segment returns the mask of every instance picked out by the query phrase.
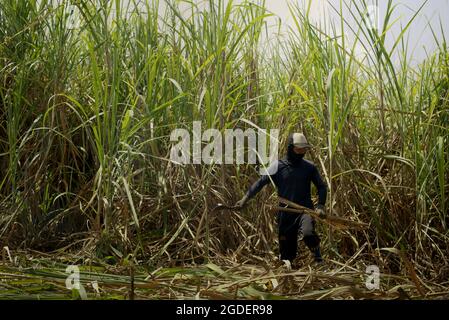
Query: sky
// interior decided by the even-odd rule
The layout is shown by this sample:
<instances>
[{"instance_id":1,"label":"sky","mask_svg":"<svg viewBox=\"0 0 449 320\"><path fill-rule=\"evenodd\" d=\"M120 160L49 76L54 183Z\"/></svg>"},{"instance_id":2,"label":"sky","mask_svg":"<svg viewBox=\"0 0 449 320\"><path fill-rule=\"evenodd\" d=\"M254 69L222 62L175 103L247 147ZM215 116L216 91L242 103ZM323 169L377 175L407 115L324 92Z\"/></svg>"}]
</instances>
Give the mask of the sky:
<instances>
[{"instance_id":1,"label":"sky","mask_svg":"<svg viewBox=\"0 0 449 320\"><path fill-rule=\"evenodd\" d=\"M393 4L396 6L391 21L392 25L387 34L386 47L391 49L401 31L401 27L407 25L408 21L413 17L421 6L425 3L424 7L421 10L405 35L405 39L408 44L408 59L410 63L415 64L420 62L434 51L437 47L435 41L432 31L433 29L440 42L441 38L441 31L440 20L445 34L449 37L449 19L446 18L449 14L449 0L414 0L392 0ZM349 9L343 4L343 16L353 28L357 24L350 13L355 11L353 5L354 0L315 0L311 0L310 18L318 24L328 24L332 21L337 21L336 25L339 30L339 17L335 10L340 10L340 1L345 2L351 7ZM282 22L284 34L288 28L295 28L288 5L296 3L302 6L310 0L265 0L266 8L279 18L272 17L268 19L268 24L272 26L269 30L269 40L277 36L278 29L275 26L275 21L280 18ZM364 0L370 4L378 3L380 21L386 12L387 0ZM189 0L199 5L199 7L207 7L205 0ZM349 43L354 39L354 35L348 34L349 28L345 27ZM245 0L233 0L233 3L237 4ZM157 0L132 0L139 2L152 1ZM122 0L122 4L126 5L130 0ZM159 0L162 8L164 7L164 0ZM393 59L397 60L399 56L395 55ZM360 45L359 51L363 51ZM360 3L361 0L355 0ZM227 2L230 0L223 0Z\"/></svg>"},{"instance_id":2,"label":"sky","mask_svg":"<svg viewBox=\"0 0 449 320\"><path fill-rule=\"evenodd\" d=\"M425 4L410 27L409 31L405 34L408 45L408 53L409 59L412 64L421 62L425 57L436 49L432 28L439 39L441 39L441 31L440 20L445 33L449 38L449 19L446 18L449 13L449 0L426 0L409 0L393 0L393 3L396 7L393 15L391 19L392 25L387 35L387 39L386 46L391 48L395 42L402 29L415 14L424 3ZM340 10L340 0L311 0L310 18L318 24L329 24L332 20L337 21L336 25L339 26L339 17L335 10ZM288 28L294 28L294 24L289 10L288 3L292 4L297 3L302 7L305 0L266 0L266 8L282 20L284 31ZM354 8L350 0L342 0L349 4L349 9L343 4L343 15L350 25L355 26L356 24L350 12L354 12ZM386 12L387 0L365 0L369 3L373 4L377 2L378 4L380 20L383 21L383 17ZM269 25L272 25L270 37L277 35L277 28L274 27L275 23L273 18L269 18ZM348 38L349 42L355 37L349 33ZM201 0L192 0L200 4L205 2ZM244 0L234 0L235 4ZM345 27L347 32L350 29Z\"/></svg>"},{"instance_id":3,"label":"sky","mask_svg":"<svg viewBox=\"0 0 449 320\"><path fill-rule=\"evenodd\" d=\"M408 53L412 63L418 63L437 48L432 29L435 32L437 39L442 40L440 21L445 34L449 37L449 19L447 19L449 12L449 0L404 0L393 0L393 4L396 6L391 19L392 26L387 35L386 46L391 48L395 42L402 29L418 11L423 4L424 5L418 14L405 35L405 39L408 40ZM310 12L310 17L317 23L324 22L328 24L331 20L335 20L339 21L339 17L335 10L340 10L340 0L312 0L312 4ZM293 21L288 8L288 2L292 3L296 2L302 5L302 1L265 0L268 9L281 18L286 27L293 26ZM350 10L343 4L343 15L350 25L355 26L356 23L349 11L355 12L355 8L351 4L352 1L345 1L349 4ZM383 21L386 12L387 1L383 0L378 0L379 21ZM349 34L349 40L354 39L354 35ZM375 4L376 1L367 0L368 3Z\"/></svg>"}]
</instances>

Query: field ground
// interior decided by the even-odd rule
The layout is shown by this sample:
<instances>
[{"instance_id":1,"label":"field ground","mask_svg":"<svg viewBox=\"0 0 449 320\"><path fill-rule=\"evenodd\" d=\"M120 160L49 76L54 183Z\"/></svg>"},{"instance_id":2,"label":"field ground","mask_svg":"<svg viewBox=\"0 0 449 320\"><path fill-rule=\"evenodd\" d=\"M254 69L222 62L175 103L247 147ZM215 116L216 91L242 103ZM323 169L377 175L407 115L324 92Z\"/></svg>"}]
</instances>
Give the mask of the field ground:
<instances>
[{"instance_id":1,"label":"field ground","mask_svg":"<svg viewBox=\"0 0 449 320\"><path fill-rule=\"evenodd\" d=\"M243 264L226 262L222 259L207 264L161 268L152 268L109 265L102 263L90 263L88 259L79 265L81 283L86 293L85 299L191 299L310 299L314 300L329 299L449 299L449 282L425 282L413 276L407 277L380 273L380 289L369 290L366 285L369 276L366 272L366 264L362 261L349 265L333 260L328 260L322 265L309 264L310 260L306 257L303 265L292 269L275 261ZM67 255L52 255L35 252L21 252L10 261L8 256L0 265L0 299L21 299L40 300L81 299L79 291L67 289L66 282L69 275L65 268L75 261L82 262L78 257Z\"/></svg>"}]
</instances>

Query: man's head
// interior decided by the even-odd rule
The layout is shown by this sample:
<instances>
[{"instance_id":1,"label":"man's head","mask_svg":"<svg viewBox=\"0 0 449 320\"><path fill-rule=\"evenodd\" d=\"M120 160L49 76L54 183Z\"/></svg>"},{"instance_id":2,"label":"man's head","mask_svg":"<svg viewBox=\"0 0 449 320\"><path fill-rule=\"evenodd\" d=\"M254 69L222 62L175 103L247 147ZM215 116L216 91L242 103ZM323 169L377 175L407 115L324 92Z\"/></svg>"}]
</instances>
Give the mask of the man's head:
<instances>
[{"instance_id":1,"label":"man's head","mask_svg":"<svg viewBox=\"0 0 449 320\"><path fill-rule=\"evenodd\" d=\"M307 152L311 147L311 146L307 141L306 137L301 133L293 133L289 135L288 140L288 151L287 155L289 160L294 164L298 164L302 159Z\"/></svg>"},{"instance_id":2,"label":"man's head","mask_svg":"<svg viewBox=\"0 0 449 320\"><path fill-rule=\"evenodd\" d=\"M306 153L307 150L311 148L311 146L308 142L304 134L300 133L293 133L289 135L288 142L288 146L292 145L294 148L295 152L302 154Z\"/></svg>"}]
</instances>

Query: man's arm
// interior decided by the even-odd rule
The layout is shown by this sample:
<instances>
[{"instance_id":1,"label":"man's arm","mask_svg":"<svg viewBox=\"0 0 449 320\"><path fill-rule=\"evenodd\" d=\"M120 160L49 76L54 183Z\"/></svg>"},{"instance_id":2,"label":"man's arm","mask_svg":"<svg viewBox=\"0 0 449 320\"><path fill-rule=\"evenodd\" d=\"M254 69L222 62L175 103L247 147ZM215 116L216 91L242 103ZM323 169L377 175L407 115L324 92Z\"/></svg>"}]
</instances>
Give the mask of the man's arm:
<instances>
[{"instance_id":1,"label":"man's arm","mask_svg":"<svg viewBox=\"0 0 449 320\"><path fill-rule=\"evenodd\" d=\"M322 179L316 166L314 166L312 176L312 181L316 187L318 192L318 195L319 199L318 204L322 206L325 206L327 195L327 186L323 180Z\"/></svg>"},{"instance_id":2,"label":"man's arm","mask_svg":"<svg viewBox=\"0 0 449 320\"><path fill-rule=\"evenodd\" d=\"M258 193L262 190L262 188L270 182L269 176L268 175L264 175L261 177L251 186L246 194L246 196L248 200L252 198Z\"/></svg>"},{"instance_id":3,"label":"man's arm","mask_svg":"<svg viewBox=\"0 0 449 320\"><path fill-rule=\"evenodd\" d=\"M277 166L275 172L270 175L266 174L267 175L262 175L256 182L252 184L248 191L242 199L236 203L236 206L240 208L242 207L252 198L259 192L261 191L263 187L269 183L273 178L273 182L276 176L277 170L280 168L278 167ZM279 166L279 163L275 165ZM270 172L270 169L268 169L268 172Z\"/></svg>"}]
</instances>

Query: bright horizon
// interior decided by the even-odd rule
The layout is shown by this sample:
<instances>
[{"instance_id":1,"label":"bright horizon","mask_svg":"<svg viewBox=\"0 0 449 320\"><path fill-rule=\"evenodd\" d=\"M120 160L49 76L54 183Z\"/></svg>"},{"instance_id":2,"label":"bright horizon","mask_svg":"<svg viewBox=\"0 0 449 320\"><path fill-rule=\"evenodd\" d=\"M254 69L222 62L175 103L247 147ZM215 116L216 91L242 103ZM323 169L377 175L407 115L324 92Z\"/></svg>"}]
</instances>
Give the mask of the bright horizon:
<instances>
[{"instance_id":1,"label":"bright horizon","mask_svg":"<svg viewBox=\"0 0 449 320\"><path fill-rule=\"evenodd\" d=\"M449 13L449 0L428 0L411 25L404 38L408 44L408 55L411 63L415 64L424 60L428 54L430 54L436 50L437 46L432 32L432 28L438 40L442 41L440 22L445 35L449 35L449 20L444 19L443 13ZM405 26L425 1L426 0L393 0L393 4L396 5L392 18L390 19L391 29L388 31L386 43L387 48L392 47L401 31L401 26ZM307 0L290 0L286 1L272 0L266 0L265 7L278 17L269 17L267 20L269 27L269 38L277 36L276 19L281 18L283 34L289 28L296 28L290 12L288 4L299 4L302 8ZM335 10L340 10L340 0L313 0L311 5L309 18L318 24L330 25L330 21L334 21L339 33L340 18ZM355 25L354 19L344 4L343 6L343 16L351 26ZM386 9L386 1L378 1L381 20L382 22ZM345 33L350 43L354 39L354 35L345 24ZM203 0L194 0L192 1L200 6L207 2ZM245 0L233 0L235 4L243 2ZM353 0L345 0L341 2L350 4ZM369 4L376 3L375 0L368 1ZM397 54L393 56L397 60ZM225 0L225 4L229 1Z\"/></svg>"}]
</instances>

